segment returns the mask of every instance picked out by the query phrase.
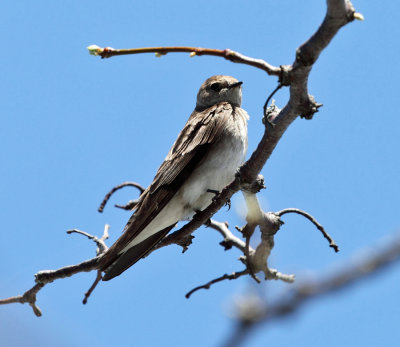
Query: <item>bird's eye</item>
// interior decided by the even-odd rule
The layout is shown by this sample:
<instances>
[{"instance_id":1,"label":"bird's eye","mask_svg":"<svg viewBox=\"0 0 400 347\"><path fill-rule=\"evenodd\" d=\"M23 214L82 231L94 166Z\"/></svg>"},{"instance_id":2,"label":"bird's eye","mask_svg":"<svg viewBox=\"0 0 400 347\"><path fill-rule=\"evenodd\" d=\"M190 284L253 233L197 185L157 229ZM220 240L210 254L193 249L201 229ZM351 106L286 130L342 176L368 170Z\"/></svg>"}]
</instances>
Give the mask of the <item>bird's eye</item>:
<instances>
[{"instance_id":1,"label":"bird's eye","mask_svg":"<svg viewBox=\"0 0 400 347\"><path fill-rule=\"evenodd\" d=\"M210 89L212 89L214 91L219 91L221 88L221 84L219 83L213 83L212 85L211 83Z\"/></svg>"}]
</instances>

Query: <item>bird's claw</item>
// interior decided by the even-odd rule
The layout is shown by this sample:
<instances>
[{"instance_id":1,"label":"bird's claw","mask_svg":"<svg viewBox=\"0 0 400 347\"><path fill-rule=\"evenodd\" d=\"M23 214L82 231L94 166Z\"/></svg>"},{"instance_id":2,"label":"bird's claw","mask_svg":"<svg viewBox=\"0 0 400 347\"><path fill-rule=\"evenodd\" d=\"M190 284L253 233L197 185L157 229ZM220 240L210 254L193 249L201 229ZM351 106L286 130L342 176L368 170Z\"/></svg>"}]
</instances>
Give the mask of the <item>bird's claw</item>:
<instances>
[{"instance_id":1,"label":"bird's claw","mask_svg":"<svg viewBox=\"0 0 400 347\"><path fill-rule=\"evenodd\" d=\"M212 202L215 202L217 196L220 192L217 190L211 189L207 189L207 192L215 194L214 195L213 199L212 197ZM231 207L231 203L230 199L228 199L225 204L224 206L228 206L228 211L229 211Z\"/></svg>"}]
</instances>

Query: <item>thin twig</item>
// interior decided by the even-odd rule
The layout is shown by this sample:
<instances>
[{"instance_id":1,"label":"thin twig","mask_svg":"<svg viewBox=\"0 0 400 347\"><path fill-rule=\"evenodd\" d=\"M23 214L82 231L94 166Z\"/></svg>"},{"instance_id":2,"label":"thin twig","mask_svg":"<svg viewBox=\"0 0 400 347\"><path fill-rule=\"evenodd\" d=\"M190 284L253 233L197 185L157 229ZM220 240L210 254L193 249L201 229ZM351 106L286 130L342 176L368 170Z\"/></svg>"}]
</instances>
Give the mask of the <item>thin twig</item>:
<instances>
[{"instance_id":1,"label":"thin twig","mask_svg":"<svg viewBox=\"0 0 400 347\"><path fill-rule=\"evenodd\" d=\"M229 225L225 222L219 222L212 219L211 219L209 223L206 226L218 231L223 236L224 240L220 243L225 249L225 250L229 249L233 246L244 252L245 247L245 243L239 238L234 235L229 229Z\"/></svg>"},{"instance_id":2,"label":"thin twig","mask_svg":"<svg viewBox=\"0 0 400 347\"><path fill-rule=\"evenodd\" d=\"M102 213L104 209L105 206L112 195L118 190L125 187L130 186L139 189L141 195L144 192L145 188L139 184L135 182L124 182L120 184L111 189L112 190L108 192L104 198L98 209L98 212Z\"/></svg>"},{"instance_id":3,"label":"thin twig","mask_svg":"<svg viewBox=\"0 0 400 347\"><path fill-rule=\"evenodd\" d=\"M328 240L329 244L330 247L334 249L335 252L339 252L339 247L332 238L325 230L324 228L313 216L306 212L302 210L295 208L287 208L275 213L276 215L280 217L285 214L290 213L296 213L301 215L305 217L309 220L316 226L318 230L320 230L324 237L324 238Z\"/></svg>"},{"instance_id":4,"label":"thin twig","mask_svg":"<svg viewBox=\"0 0 400 347\"><path fill-rule=\"evenodd\" d=\"M221 57L235 63L250 65L266 72L270 75L280 76L281 68L273 66L261 59L257 59L246 56L238 52L233 51L229 49L224 50L207 48L183 46L157 47L151 47L127 49L116 49L109 47L102 48L96 45L90 45L88 48L90 54L100 56L103 58L109 58L113 56L149 53L155 53L158 58L169 53L190 53L190 57L206 55Z\"/></svg>"},{"instance_id":5,"label":"thin twig","mask_svg":"<svg viewBox=\"0 0 400 347\"><path fill-rule=\"evenodd\" d=\"M39 291L43 288L45 284L40 283L36 283L32 288L27 291L22 295L12 297L5 299L0 300L0 305L15 303L23 303L21 304L27 303L30 305L33 310L34 314L38 317L39 317L43 314L42 313L40 309L36 304L36 296Z\"/></svg>"},{"instance_id":6,"label":"thin twig","mask_svg":"<svg viewBox=\"0 0 400 347\"><path fill-rule=\"evenodd\" d=\"M75 265L66 266L55 270L48 270L40 271L35 274L35 285L24 293L24 294L0 300L0 305L15 303L28 303L32 308L35 315L39 317L42 315L41 311L36 304L37 294L45 285L59 279L69 277L75 274L83 272L89 272L97 269L98 263L102 255L108 248L104 242L108 237L108 232L109 226L105 224L103 235L100 239L87 233L76 229L70 230L66 233L77 233L85 236L96 243L98 247L97 252L97 256L91 259L87 260ZM88 298L95 288L101 277L101 272L98 271L96 280L86 294L83 302L86 303Z\"/></svg>"},{"instance_id":7,"label":"thin twig","mask_svg":"<svg viewBox=\"0 0 400 347\"><path fill-rule=\"evenodd\" d=\"M277 91L283 87L283 84L281 83L279 83L277 87L271 92L266 101L264 104L263 109L263 113L264 117L267 117L267 110L269 102L273 96L274 96ZM275 123L269 123L272 125Z\"/></svg>"},{"instance_id":8,"label":"thin twig","mask_svg":"<svg viewBox=\"0 0 400 347\"><path fill-rule=\"evenodd\" d=\"M127 203L125 205L115 204L114 203L114 207L122 209L127 211L131 211L135 208L139 201L139 199L134 199L136 200L131 200Z\"/></svg>"},{"instance_id":9,"label":"thin twig","mask_svg":"<svg viewBox=\"0 0 400 347\"><path fill-rule=\"evenodd\" d=\"M104 241L104 240L108 239L108 234L109 226L110 225L106 224L104 230L103 235L100 239L93 235L87 233L83 231L76 229L72 229L67 231L67 234L77 233L82 235L85 236L91 240L92 240L97 244L98 248L96 253L99 254L104 253L108 248Z\"/></svg>"},{"instance_id":10,"label":"thin twig","mask_svg":"<svg viewBox=\"0 0 400 347\"><path fill-rule=\"evenodd\" d=\"M209 289L211 285L225 280L231 280L236 279L244 275L248 274L248 270L247 269L239 272L234 272L230 274L225 274L222 276L210 281L203 285L194 288L184 296L188 299L195 292L201 289Z\"/></svg>"},{"instance_id":11,"label":"thin twig","mask_svg":"<svg viewBox=\"0 0 400 347\"><path fill-rule=\"evenodd\" d=\"M94 290L99 282L101 281L102 277L101 271L97 271L97 274L94 283L92 285L84 295L83 304L86 304L91 294Z\"/></svg>"}]
</instances>

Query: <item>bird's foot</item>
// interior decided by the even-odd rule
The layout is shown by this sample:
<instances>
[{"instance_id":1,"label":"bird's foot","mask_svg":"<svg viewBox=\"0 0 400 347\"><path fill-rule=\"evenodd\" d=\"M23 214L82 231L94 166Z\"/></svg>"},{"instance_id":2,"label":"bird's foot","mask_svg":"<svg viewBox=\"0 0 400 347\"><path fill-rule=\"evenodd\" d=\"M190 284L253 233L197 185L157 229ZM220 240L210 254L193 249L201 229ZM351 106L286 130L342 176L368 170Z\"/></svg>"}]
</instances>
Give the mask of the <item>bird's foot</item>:
<instances>
[{"instance_id":1,"label":"bird's foot","mask_svg":"<svg viewBox=\"0 0 400 347\"><path fill-rule=\"evenodd\" d=\"M214 197L212 199L213 203L215 201L216 197L220 192L217 190L211 189L207 189L207 192L215 194L214 195ZM225 206L228 206L228 211L229 211L231 207L231 202L229 198L228 200L225 204Z\"/></svg>"}]
</instances>

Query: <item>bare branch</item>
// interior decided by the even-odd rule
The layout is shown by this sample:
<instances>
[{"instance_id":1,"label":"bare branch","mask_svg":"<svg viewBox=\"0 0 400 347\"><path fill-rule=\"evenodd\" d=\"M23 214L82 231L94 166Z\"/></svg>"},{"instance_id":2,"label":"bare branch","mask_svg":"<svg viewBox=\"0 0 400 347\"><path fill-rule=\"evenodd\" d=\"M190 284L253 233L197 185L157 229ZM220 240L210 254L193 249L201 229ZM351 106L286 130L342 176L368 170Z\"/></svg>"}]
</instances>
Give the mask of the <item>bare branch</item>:
<instances>
[{"instance_id":1,"label":"bare branch","mask_svg":"<svg viewBox=\"0 0 400 347\"><path fill-rule=\"evenodd\" d=\"M325 230L323 227L313 216L306 212L302 210L295 208L289 208L285 209L275 213L276 215L280 217L285 214L290 213L296 213L301 215L305 217L309 220L316 226L318 230L320 230L324 237L325 238L329 241L329 246L334 249L335 252L339 252L339 248L338 246L332 238Z\"/></svg>"},{"instance_id":2,"label":"bare branch","mask_svg":"<svg viewBox=\"0 0 400 347\"><path fill-rule=\"evenodd\" d=\"M84 298L82 302L84 304L86 304L91 294L94 290L100 281L101 281L102 277L101 271L97 271L97 274L94 282L87 292L85 293Z\"/></svg>"},{"instance_id":3,"label":"bare branch","mask_svg":"<svg viewBox=\"0 0 400 347\"><path fill-rule=\"evenodd\" d=\"M36 304L36 294L43 288L45 284L39 283L36 284L22 295L12 297L5 299L0 300L0 305L15 303L23 303L21 304L27 303L30 305L33 310L34 314L38 317L39 317L43 314L42 313L40 309Z\"/></svg>"},{"instance_id":4,"label":"bare branch","mask_svg":"<svg viewBox=\"0 0 400 347\"><path fill-rule=\"evenodd\" d=\"M210 220L210 222L206 225L220 232L224 239L220 244L225 248L225 250L235 247L244 252L245 247L245 243L241 239L237 237L229 230L229 226L227 222L222 223L214 220Z\"/></svg>"},{"instance_id":5,"label":"bare branch","mask_svg":"<svg viewBox=\"0 0 400 347\"><path fill-rule=\"evenodd\" d=\"M109 232L109 226L110 225L106 224L104 230L103 235L100 239L93 235L91 235L83 231L76 229L72 229L67 231L67 234L77 233L85 236L91 240L92 240L97 244L98 248L96 252L97 255L104 253L108 248L104 241L104 240L108 239L109 235L108 230Z\"/></svg>"},{"instance_id":6,"label":"bare branch","mask_svg":"<svg viewBox=\"0 0 400 347\"><path fill-rule=\"evenodd\" d=\"M141 195L144 192L145 188L139 184L135 182L131 182L127 181L128 182L124 182L112 188L110 192L106 194L106 195L103 200L98 209L98 212L102 213L104 209L105 206L112 195L118 190L125 187L130 186L139 189ZM136 201L132 201L134 202L130 202L131 204ZM134 206L135 205L132 205L132 209ZM119 207L120 207L120 205L116 206Z\"/></svg>"},{"instance_id":7,"label":"bare branch","mask_svg":"<svg viewBox=\"0 0 400 347\"><path fill-rule=\"evenodd\" d=\"M261 59L257 59L246 56L238 52L233 51L229 49L225 49L225 50L185 46L157 47L136 48L130 49L116 49L109 47L102 48L96 45L90 45L88 48L90 54L100 56L103 58L109 58L113 56L149 53L155 53L157 58L170 53L190 53L190 57L206 55L221 57L232 62L237 63L244 64L255 67L264 71L271 75L280 76L281 68L273 66Z\"/></svg>"},{"instance_id":8,"label":"bare branch","mask_svg":"<svg viewBox=\"0 0 400 347\"><path fill-rule=\"evenodd\" d=\"M249 159L240 169L236 178L217 195L206 209L196 214L191 221L177 231L164 238L158 246L158 248L171 244L183 239L190 241L190 235L216 213L238 190L242 189L244 184L250 184L256 180L257 176L269 158L283 134L292 122L296 119L298 115L310 119L320 106L308 92L307 86L309 74L313 65L322 51L329 43L339 30L343 26L354 19L354 9L349 1L341 0L328 0L328 7L325 19L315 34L297 49L296 60L291 66L281 66L280 69L272 68L271 74L280 75L280 83L284 85L290 85L290 98L286 106L281 111L275 106L268 111L268 122L265 122L265 132L258 146ZM89 46L91 54L107 57L114 55L148 53L152 52L161 55L172 52L195 52L191 55L202 55L206 54L224 57L239 57L235 62L245 63L257 67L260 61L245 57L237 53L231 54L230 51L198 48L194 47L162 47L136 48L129 50L116 50L112 48L103 48L96 46ZM271 68L266 69L263 62L260 68L268 72ZM191 243L184 243L184 249Z\"/></svg>"},{"instance_id":9,"label":"bare branch","mask_svg":"<svg viewBox=\"0 0 400 347\"><path fill-rule=\"evenodd\" d=\"M195 292L201 289L209 289L211 285L220 282L224 280L231 280L236 279L244 275L248 274L248 270L247 269L239 272L234 272L231 274L226 274L213 280L212 280L205 284L194 288L185 295L186 298L190 298L191 295Z\"/></svg>"},{"instance_id":10,"label":"bare branch","mask_svg":"<svg viewBox=\"0 0 400 347\"><path fill-rule=\"evenodd\" d=\"M260 143L249 159L240 169L234 180L221 191L206 209L195 214L192 220L180 229L168 236L159 243L158 248L174 243L182 245L186 250L193 237L191 234L208 220L239 190L245 190L257 180L257 176L269 158L284 133L290 125L299 115L310 120L321 106L308 92L308 80L311 69L322 51L334 37L342 26L355 19L362 19L362 15L355 12L350 1L346 0L327 0L327 11L325 19L314 35L296 50L296 58L292 65L275 67L260 59L255 59L227 49L223 50L193 47L159 47L139 48L128 50L116 50L110 47L102 48L95 46L88 47L91 54L99 55L103 58L117 55L147 53L152 52L159 56L172 52L189 52L190 56L211 55L221 57L233 62L253 66L275 76L279 76L279 85L290 86L290 98L285 107L281 110L274 105L267 109L264 116L265 131ZM196 290L202 288L209 288L212 284L227 279L233 279L248 273L252 274L263 271L266 279L278 279L290 282L294 279L292 275L284 275L275 270L268 267L267 261L274 244L274 235L279 230L281 223L278 215L274 213L264 213L259 208L257 221L247 221L247 226L249 230L244 246L233 238L230 239L231 245L242 249L245 254L244 262L247 266L246 270L229 275L225 275L214 280L189 292L189 296ZM75 229L70 232L82 234L96 242L99 248L97 257L88 260L76 265L67 266L56 270L40 271L35 276L36 285L20 296L0 300L0 304L6 304L16 302L29 303L38 317L42 314L36 304L36 294L48 283L60 278L68 277L80 272L97 270L99 258L108 249L105 244L106 234L100 239ZM125 182L111 190L106 196L99 208L101 213L108 200L115 191L126 186L133 186L143 192L144 188L134 182ZM261 231L261 242L254 251L250 247L250 236L258 224ZM85 296L86 301L97 284L101 275L98 271L96 280ZM301 293L300 298L305 297L309 294ZM225 235L231 236L224 230ZM341 281L346 282L346 278Z\"/></svg>"},{"instance_id":11,"label":"bare branch","mask_svg":"<svg viewBox=\"0 0 400 347\"><path fill-rule=\"evenodd\" d=\"M59 279L68 277L81 272L88 272L97 269L98 262L103 253L108 249L104 242L108 237L109 226L105 225L103 236L99 239L96 237L87 233L76 229L67 231L68 234L77 233L85 236L96 243L98 247L96 257L75 265L66 266L56 270L48 270L40 271L34 275L36 284L22 295L12 297L0 300L0 305L15 303L28 303L32 308L36 316L40 317L42 314L40 309L36 304L36 295L45 285ZM85 295L83 302L85 304L88 298L95 288L101 277L101 272L98 271L96 279L94 283Z\"/></svg>"},{"instance_id":12,"label":"bare branch","mask_svg":"<svg viewBox=\"0 0 400 347\"><path fill-rule=\"evenodd\" d=\"M131 211L135 208L138 203L139 200L137 199L133 200L127 201L129 202L124 205L116 204L115 203L114 207L129 211Z\"/></svg>"}]
</instances>

